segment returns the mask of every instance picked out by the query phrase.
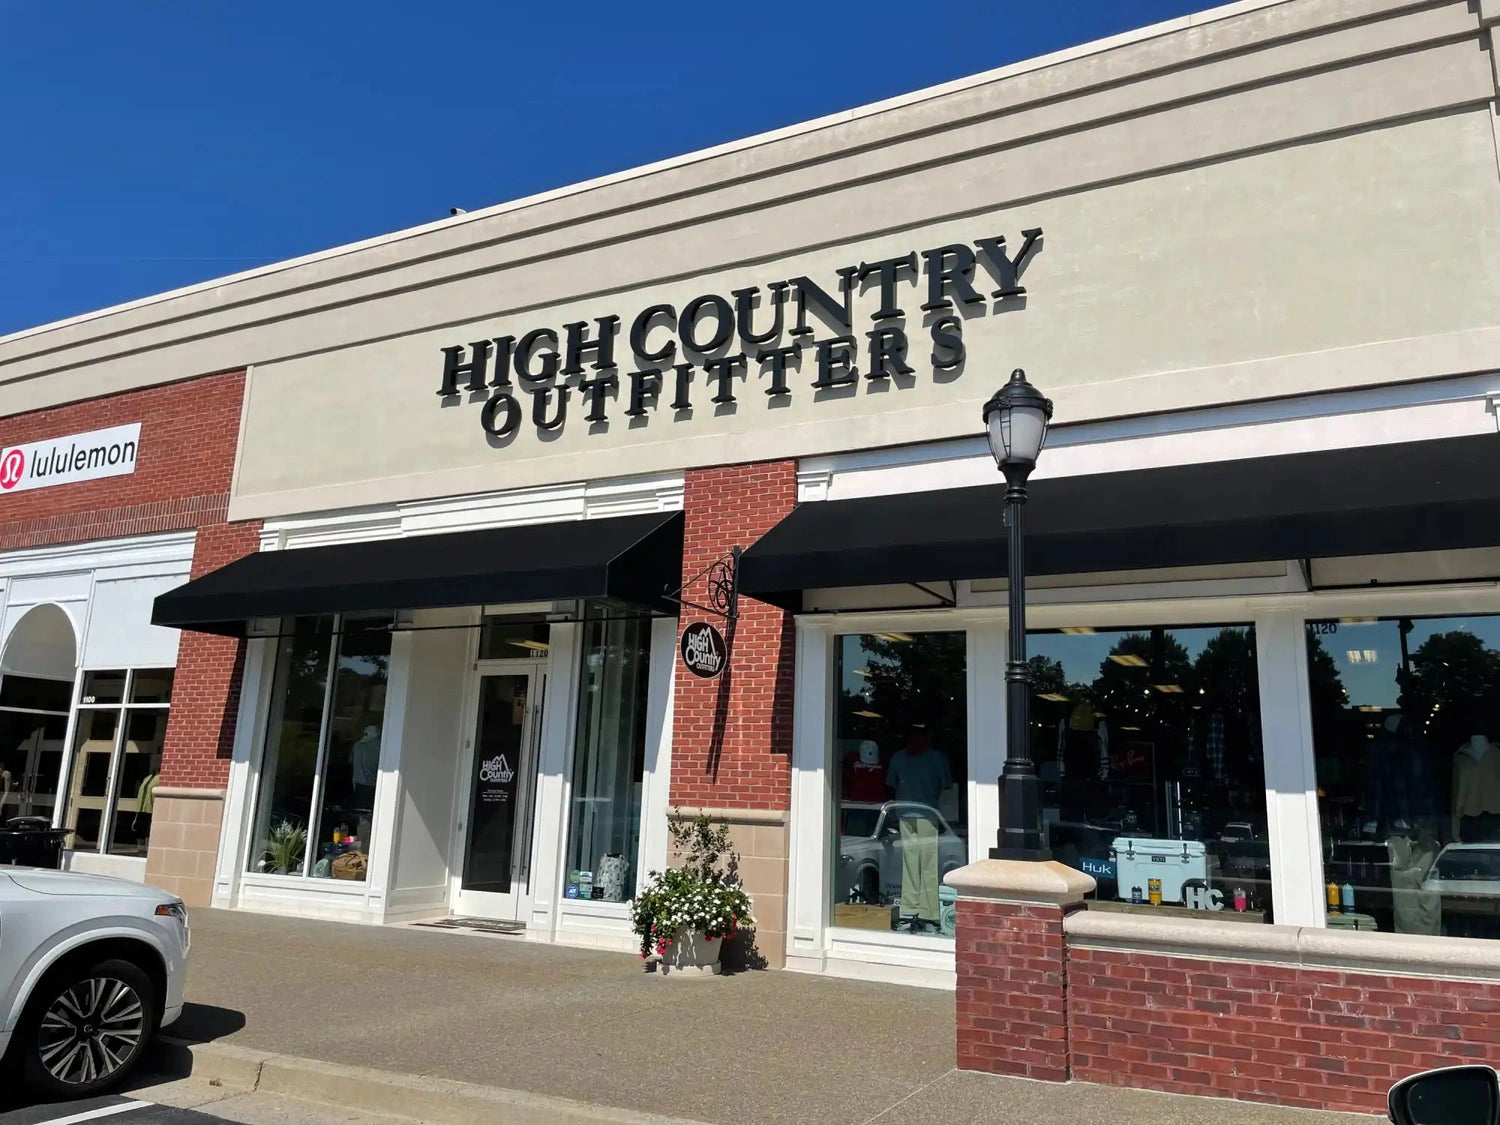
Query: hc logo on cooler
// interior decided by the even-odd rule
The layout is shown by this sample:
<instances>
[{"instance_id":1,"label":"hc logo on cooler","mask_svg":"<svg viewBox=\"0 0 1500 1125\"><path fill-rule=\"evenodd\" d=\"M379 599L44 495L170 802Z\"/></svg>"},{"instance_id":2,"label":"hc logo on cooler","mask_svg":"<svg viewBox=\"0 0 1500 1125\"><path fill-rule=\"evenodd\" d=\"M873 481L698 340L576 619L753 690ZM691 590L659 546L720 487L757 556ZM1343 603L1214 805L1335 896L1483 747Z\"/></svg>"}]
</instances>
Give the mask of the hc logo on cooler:
<instances>
[{"instance_id":1,"label":"hc logo on cooler","mask_svg":"<svg viewBox=\"0 0 1500 1125\"><path fill-rule=\"evenodd\" d=\"M24 475L25 467L25 455L23 449L13 448L7 452L0 462L0 489L10 490L16 487L21 481Z\"/></svg>"}]
</instances>

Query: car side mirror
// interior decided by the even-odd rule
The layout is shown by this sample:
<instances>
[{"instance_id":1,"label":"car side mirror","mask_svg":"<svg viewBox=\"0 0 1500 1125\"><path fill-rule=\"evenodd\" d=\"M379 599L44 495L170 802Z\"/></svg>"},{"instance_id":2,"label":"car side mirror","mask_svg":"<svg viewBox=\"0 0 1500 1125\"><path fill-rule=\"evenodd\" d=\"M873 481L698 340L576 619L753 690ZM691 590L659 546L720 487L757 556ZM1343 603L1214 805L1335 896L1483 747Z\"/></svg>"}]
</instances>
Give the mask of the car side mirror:
<instances>
[{"instance_id":1,"label":"car side mirror","mask_svg":"<svg viewBox=\"0 0 1500 1125\"><path fill-rule=\"evenodd\" d=\"M1483 1065L1465 1065L1433 1070L1413 1075L1395 1084L1388 1094L1388 1114L1394 1125L1500 1125L1500 1075L1493 1068Z\"/></svg>"}]
</instances>

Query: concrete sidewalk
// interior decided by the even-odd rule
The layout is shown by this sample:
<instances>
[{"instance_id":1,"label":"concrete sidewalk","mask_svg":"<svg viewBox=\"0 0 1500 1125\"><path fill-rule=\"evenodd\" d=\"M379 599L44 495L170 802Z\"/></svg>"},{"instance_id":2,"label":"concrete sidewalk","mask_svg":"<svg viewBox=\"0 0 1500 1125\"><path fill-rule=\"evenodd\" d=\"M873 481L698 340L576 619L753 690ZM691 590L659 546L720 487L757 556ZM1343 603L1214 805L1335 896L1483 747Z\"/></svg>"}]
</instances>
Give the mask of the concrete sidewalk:
<instances>
[{"instance_id":1,"label":"concrete sidewalk","mask_svg":"<svg viewBox=\"0 0 1500 1125\"><path fill-rule=\"evenodd\" d=\"M1371 1120L1073 1084L1063 1087L954 1072L953 999L951 993L779 972L754 972L706 980L660 980L632 956L531 944L518 939L407 928L379 928L197 909L186 1012L172 1035L331 1063L446 1079L725 1125L852 1125L912 1119L951 1123L1030 1122L1034 1125L1076 1125L1080 1121L1242 1125Z\"/></svg>"}]
</instances>

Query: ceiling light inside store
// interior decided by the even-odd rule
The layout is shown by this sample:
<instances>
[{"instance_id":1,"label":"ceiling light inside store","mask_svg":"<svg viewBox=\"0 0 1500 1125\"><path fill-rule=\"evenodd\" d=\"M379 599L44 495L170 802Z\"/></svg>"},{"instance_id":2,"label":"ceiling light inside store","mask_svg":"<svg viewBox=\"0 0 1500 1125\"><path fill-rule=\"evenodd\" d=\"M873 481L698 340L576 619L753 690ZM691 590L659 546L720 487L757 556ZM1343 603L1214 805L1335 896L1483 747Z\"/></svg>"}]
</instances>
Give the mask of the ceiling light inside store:
<instances>
[{"instance_id":1,"label":"ceiling light inside store","mask_svg":"<svg viewBox=\"0 0 1500 1125\"><path fill-rule=\"evenodd\" d=\"M1044 700L1058 702L1068 702L1069 696L1056 692L1040 693L1037 698Z\"/></svg>"},{"instance_id":2,"label":"ceiling light inside store","mask_svg":"<svg viewBox=\"0 0 1500 1125\"><path fill-rule=\"evenodd\" d=\"M549 648L549 643L532 640L513 640L508 642L510 645L533 651L547 651Z\"/></svg>"},{"instance_id":3,"label":"ceiling light inside store","mask_svg":"<svg viewBox=\"0 0 1500 1125\"><path fill-rule=\"evenodd\" d=\"M902 643L912 642L913 638L911 635L899 632L880 632L873 635L893 642Z\"/></svg>"},{"instance_id":4,"label":"ceiling light inside store","mask_svg":"<svg viewBox=\"0 0 1500 1125\"><path fill-rule=\"evenodd\" d=\"M1142 729L1138 726L1122 726L1120 729L1123 731L1128 731L1137 732Z\"/></svg>"},{"instance_id":5,"label":"ceiling light inside store","mask_svg":"<svg viewBox=\"0 0 1500 1125\"><path fill-rule=\"evenodd\" d=\"M1179 684L1156 684L1155 687L1157 691L1168 694L1181 694L1184 690Z\"/></svg>"},{"instance_id":6,"label":"ceiling light inside store","mask_svg":"<svg viewBox=\"0 0 1500 1125\"><path fill-rule=\"evenodd\" d=\"M878 719L883 717L882 715L870 710L858 710L852 713L857 716L874 719Z\"/></svg>"},{"instance_id":7,"label":"ceiling light inside store","mask_svg":"<svg viewBox=\"0 0 1500 1125\"><path fill-rule=\"evenodd\" d=\"M1076 627L1065 627L1060 629L1059 632L1072 635L1091 635L1095 633L1094 627L1081 626Z\"/></svg>"},{"instance_id":8,"label":"ceiling light inside store","mask_svg":"<svg viewBox=\"0 0 1500 1125\"><path fill-rule=\"evenodd\" d=\"M869 677L871 674L871 670L867 667L854 669L854 674L864 677Z\"/></svg>"},{"instance_id":9,"label":"ceiling light inside store","mask_svg":"<svg viewBox=\"0 0 1500 1125\"><path fill-rule=\"evenodd\" d=\"M1361 712L1376 713L1382 712L1384 708L1378 705L1362 705L1358 708Z\"/></svg>"},{"instance_id":10,"label":"ceiling light inside store","mask_svg":"<svg viewBox=\"0 0 1500 1125\"><path fill-rule=\"evenodd\" d=\"M1126 667L1146 667L1147 663L1145 659L1137 655L1120 653L1122 654L1110 654L1108 658L1111 661Z\"/></svg>"},{"instance_id":11,"label":"ceiling light inside store","mask_svg":"<svg viewBox=\"0 0 1500 1125\"><path fill-rule=\"evenodd\" d=\"M1362 617L1342 617L1338 619L1340 624L1356 624L1373 623L1378 619L1372 616L1366 616Z\"/></svg>"}]
</instances>

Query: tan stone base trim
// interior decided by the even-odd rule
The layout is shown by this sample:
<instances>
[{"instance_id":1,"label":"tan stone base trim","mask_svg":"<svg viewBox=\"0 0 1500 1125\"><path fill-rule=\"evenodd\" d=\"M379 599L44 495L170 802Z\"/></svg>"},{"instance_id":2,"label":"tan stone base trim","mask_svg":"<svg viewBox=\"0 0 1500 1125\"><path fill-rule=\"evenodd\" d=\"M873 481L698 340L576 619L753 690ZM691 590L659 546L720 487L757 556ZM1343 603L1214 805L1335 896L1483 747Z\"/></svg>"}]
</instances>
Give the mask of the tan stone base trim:
<instances>
[{"instance_id":1,"label":"tan stone base trim","mask_svg":"<svg viewBox=\"0 0 1500 1125\"><path fill-rule=\"evenodd\" d=\"M217 861L224 803L223 790L159 787L156 791L146 869L146 882L180 896L189 906L207 906L211 901L213 877Z\"/></svg>"},{"instance_id":2,"label":"tan stone base trim","mask_svg":"<svg viewBox=\"0 0 1500 1125\"><path fill-rule=\"evenodd\" d=\"M690 820L701 814L728 826L731 847L739 856L739 871L745 891L750 895L756 919L755 946L768 967L783 967L785 960L789 840L788 810L740 809L683 806L670 810L672 820Z\"/></svg>"}]
</instances>

